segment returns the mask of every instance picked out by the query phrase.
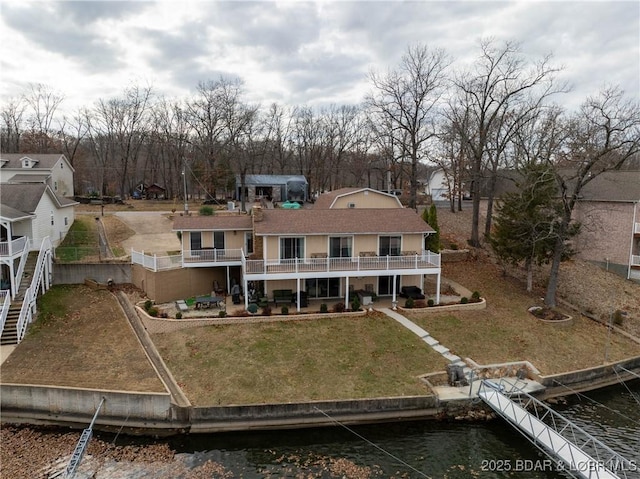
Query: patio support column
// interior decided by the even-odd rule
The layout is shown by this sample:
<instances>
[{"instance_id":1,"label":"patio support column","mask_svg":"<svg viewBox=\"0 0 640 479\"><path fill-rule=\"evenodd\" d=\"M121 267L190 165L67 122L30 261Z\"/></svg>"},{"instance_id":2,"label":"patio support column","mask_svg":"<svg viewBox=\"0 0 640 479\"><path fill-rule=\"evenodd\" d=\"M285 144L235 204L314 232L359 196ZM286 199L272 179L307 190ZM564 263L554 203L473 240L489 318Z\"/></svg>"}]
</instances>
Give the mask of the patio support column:
<instances>
[{"instance_id":1,"label":"patio support column","mask_svg":"<svg viewBox=\"0 0 640 479\"><path fill-rule=\"evenodd\" d=\"M16 299L15 298L17 294L18 285L16 283L15 273L14 266L14 262L12 259L10 263L9 262L9 267L11 294L12 299Z\"/></svg>"},{"instance_id":2,"label":"patio support column","mask_svg":"<svg viewBox=\"0 0 640 479\"><path fill-rule=\"evenodd\" d=\"M297 291L296 295L297 295L296 301L297 311L299 314L300 310L300 277L297 277L296 282L297 280Z\"/></svg>"},{"instance_id":3,"label":"patio support column","mask_svg":"<svg viewBox=\"0 0 640 479\"><path fill-rule=\"evenodd\" d=\"M393 278L392 283L392 302L395 303L397 302L396 294L397 294L396 286L397 276L395 275L391 278Z\"/></svg>"},{"instance_id":4,"label":"patio support column","mask_svg":"<svg viewBox=\"0 0 640 479\"><path fill-rule=\"evenodd\" d=\"M439 270L437 274L436 293L436 299L435 303L437 306L440 302L440 287L441 277L441 273Z\"/></svg>"},{"instance_id":5,"label":"patio support column","mask_svg":"<svg viewBox=\"0 0 640 479\"><path fill-rule=\"evenodd\" d=\"M248 308L248 302L249 298L248 291L248 282L244 276L243 275L242 280L244 296L245 310ZM229 269L228 265L227 267L227 271Z\"/></svg>"},{"instance_id":6,"label":"patio support column","mask_svg":"<svg viewBox=\"0 0 640 479\"><path fill-rule=\"evenodd\" d=\"M227 294L230 293L231 287L230 289L231 284L230 277L230 270L228 265L226 268L226 290Z\"/></svg>"},{"instance_id":7,"label":"patio support column","mask_svg":"<svg viewBox=\"0 0 640 479\"><path fill-rule=\"evenodd\" d=\"M345 308L348 308L349 302L349 278L347 275L345 278Z\"/></svg>"}]
</instances>

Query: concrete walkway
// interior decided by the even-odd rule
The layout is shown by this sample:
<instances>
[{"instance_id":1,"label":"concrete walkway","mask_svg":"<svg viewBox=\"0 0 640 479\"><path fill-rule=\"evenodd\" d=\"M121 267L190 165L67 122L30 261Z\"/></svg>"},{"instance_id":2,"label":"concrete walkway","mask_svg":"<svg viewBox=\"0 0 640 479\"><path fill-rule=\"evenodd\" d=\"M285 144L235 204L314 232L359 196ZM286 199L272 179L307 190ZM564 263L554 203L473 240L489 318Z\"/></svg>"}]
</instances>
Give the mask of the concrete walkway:
<instances>
[{"instance_id":1,"label":"concrete walkway","mask_svg":"<svg viewBox=\"0 0 640 479\"><path fill-rule=\"evenodd\" d=\"M440 354L451 363L457 366L462 366L466 377L470 380L470 375L472 371L460 357L450 352L450 350L441 344L426 331L402 315L388 308L381 308L380 311L395 320L418 336L429 346L435 351Z\"/></svg>"},{"instance_id":2,"label":"concrete walkway","mask_svg":"<svg viewBox=\"0 0 640 479\"><path fill-rule=\"evenodd\" d=\"M467 400L471 397L478 397L478 392L481 382L474 377L472 369L458 356L450 352L448 348L441 344L426 331L402 315L388 308L380 308L378 310L393 319L418 336L430 347L435 351L439 353L453 365L462 367L465 377L470 385L462 387L446 386L437 386L433 388L440 401L444 401ZM538 392L545 389L540 383L529 379L503 378L500 380L509 385L509 391L518 389L530 394ZM461 292L461 286L456 285L457 292Z\"/></svg>"}]
</instances>

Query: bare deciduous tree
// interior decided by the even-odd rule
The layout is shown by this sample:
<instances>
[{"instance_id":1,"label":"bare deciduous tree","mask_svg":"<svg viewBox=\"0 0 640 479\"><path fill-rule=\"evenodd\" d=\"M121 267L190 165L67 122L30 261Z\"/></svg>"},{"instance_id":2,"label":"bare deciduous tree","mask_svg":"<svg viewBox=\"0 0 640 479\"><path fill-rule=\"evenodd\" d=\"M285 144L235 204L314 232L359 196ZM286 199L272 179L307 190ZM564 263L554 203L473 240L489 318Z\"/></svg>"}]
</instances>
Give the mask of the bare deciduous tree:
<instances>
[{"instance_id":1,"label":"bare deciduous tree","mask_svg":"<svg viewBox=\"0 0 640 479\"><path fill-rule=\"evenodd\" d=\"M409 207L416 208L419 162L424 159L428 143L436 134L435 126L438 104L445 88L446 70L449 65L448 57L443 50L431 50L425 45L416 45L408 48L398 68L383 75L373 72L369 75L375 91L367 97L367 103L376 116L391 120L391 134L401 149L403 156L407 158L410 166L409 180L410 184L410 192Z\"/></svg>"}]
</instances>

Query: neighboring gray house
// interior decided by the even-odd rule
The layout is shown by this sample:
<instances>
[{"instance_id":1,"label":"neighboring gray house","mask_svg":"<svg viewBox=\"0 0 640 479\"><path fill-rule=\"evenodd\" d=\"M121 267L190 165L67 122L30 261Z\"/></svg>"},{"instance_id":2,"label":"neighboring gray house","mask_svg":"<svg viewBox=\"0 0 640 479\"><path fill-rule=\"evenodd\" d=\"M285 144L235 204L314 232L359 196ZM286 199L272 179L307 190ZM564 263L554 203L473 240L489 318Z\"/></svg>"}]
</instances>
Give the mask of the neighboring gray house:
<instances>
[{"instance_id":1,"label":"neighboring gray house","mask_svg":"<svg viewBox=\"0 0 640 479\"><path fill-rule=\"evenodd\" d=\"M74 197L74 192L73 180L74 176L74 170L67 158L61 154L35 154L27 153L11 154L1 153L0 158L0 183L24 184L31 183L47 184L55 194L65 197Z\"/></svg>"},{"instance_id":2,"label":"neighboring gray house","mask_svg":"<svg viewBox=\"0 0 640 479\"><path fill-rule=\"evenodd\" d=\"M244 180L245 196L245 201L250 203L258 199L262 198L276 202L295 201L305 203L308 199L308 180L302 175L246 175ZM240 201L242 191L240 175L236 175L236 199Z\"/></svg>"}]
</instances>

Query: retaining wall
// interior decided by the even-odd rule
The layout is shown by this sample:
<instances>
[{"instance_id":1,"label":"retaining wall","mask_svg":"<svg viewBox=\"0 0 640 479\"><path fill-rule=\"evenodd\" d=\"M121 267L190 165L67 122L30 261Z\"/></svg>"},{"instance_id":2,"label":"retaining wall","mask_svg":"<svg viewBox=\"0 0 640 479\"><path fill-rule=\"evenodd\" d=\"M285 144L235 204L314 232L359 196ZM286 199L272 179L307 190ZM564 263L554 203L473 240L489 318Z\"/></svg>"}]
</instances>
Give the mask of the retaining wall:
<instances>
[{"instance_id":1,"label":"retaining wall","mask_svg":"<svg viewBox=\"0 0 640 479\"><path fill-rule=\"evenodd\" d=\"M110 278L116 283L132 283L132 272L130 263L88 263L68 264L54 263L53 268L53 284L83 284L86 279L92 279L99 283L106 283Z\"/></svg>"},{"instance_id":2,"label":"retaining wall","mask_svg":"<svg viewBox=\"0 0 640 479\"><path fill-rule=\"evenodd\" d=\"M0 389L0 405L2 412L2 420L9 422L40 422L70 424L83 424L85 428L90 422L103 396L105 400L100 412L98 423L103 425L120 426L124 425L128 428L153 427L166 427L171 421L173 412L169 393L130 392L89 389L66 387L14 384L1 384Z\"/></svg>"}]
</instances>

